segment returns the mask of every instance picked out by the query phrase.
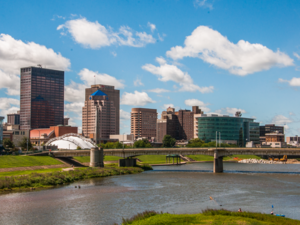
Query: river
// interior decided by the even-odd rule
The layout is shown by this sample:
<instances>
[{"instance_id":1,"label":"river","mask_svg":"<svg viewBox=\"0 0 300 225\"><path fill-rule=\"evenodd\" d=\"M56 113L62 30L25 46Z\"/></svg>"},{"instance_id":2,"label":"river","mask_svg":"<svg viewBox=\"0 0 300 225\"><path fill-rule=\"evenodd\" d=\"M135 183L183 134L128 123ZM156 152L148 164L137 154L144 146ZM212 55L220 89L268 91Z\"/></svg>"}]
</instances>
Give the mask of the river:
<instances>
[{"instance_id":1,"label":"river","mask_svg":"<svg viewBox=\"0 0 300 225\"><path fill-rule=\"evenodd\" d=\"M282 164L277 165L224 163L225 174L212 174L212 163L197 163L178 166L156 166L153 171L149 171L139 174L90 179L57 188L37 191L6 194L0 195L0 224L7 225L14 224L18 225L49 224L88 224L108 224L121 223L123 217L128 218L139 212L151 210L173 213L197 213L206 208L223 208L236 211L240 208L244 211L252 211L270 213L274 204L274 213L285 214L287 218L300 219L300 164ZM75 189L74 185L81 185L81 189ZM215 201L210 200L209 196L213 197Z\"/></svg>"}]
</instances>

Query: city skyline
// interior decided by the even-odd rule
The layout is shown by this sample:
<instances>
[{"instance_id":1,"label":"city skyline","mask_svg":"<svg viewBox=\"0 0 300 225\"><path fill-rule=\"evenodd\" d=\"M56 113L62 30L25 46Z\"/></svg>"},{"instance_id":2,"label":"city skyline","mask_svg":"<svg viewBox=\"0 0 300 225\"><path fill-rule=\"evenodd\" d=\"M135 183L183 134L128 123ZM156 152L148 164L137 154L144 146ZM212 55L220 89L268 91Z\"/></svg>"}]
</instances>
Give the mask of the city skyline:
<instances>
[{"instance_id":1,"label":"city skyline","mask_svg":"<svg viewBox=\"0 0 300 225\"><path fill-rule=\"evenodd\" d=\"M16 2L21 6L16 10L13 3L5 2L0 10L0 19L6 23L0 23L0 76L3 80L0 84L0 117L10 113L16 113L20 108L19 102L20 90L20 68L41 65L45 68L61 70L65 71L65 117L70 117L70 125L81 127L81 111L85 98L85 89L95 84L111 85L120 90L120 133L130 133L130 108L146 108L157 109L158 115L169 106L179 109L189 109L193 106L199 106L204 113L218 113L232 115L239 109L244 117L253 118L262 125L267 124L285 125L285 132L288 137L300 134L298 107L293 97L298 94L300 62L300 32L295 28L300 18L300 3L293 1L281 6L281 1L275 1L271 4L264 2L203 1L193 1L159 2L155 3L134 1L126 2L116 1L117 5L110 2L95 3L91 2L71 4L71 1L45 3L41 9L37 4L26 4L21 1ZM36 10L33 15L30 10Z\"/></svg>"}]
</instances>

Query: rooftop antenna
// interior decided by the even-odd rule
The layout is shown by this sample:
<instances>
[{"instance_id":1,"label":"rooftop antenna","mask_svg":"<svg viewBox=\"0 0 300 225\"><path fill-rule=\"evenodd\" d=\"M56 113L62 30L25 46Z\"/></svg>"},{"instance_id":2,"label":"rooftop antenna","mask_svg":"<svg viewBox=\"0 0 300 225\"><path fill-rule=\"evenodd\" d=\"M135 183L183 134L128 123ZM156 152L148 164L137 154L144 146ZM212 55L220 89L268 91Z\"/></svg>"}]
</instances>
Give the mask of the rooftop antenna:
<instances>
[{"instance_id":1,"label":"rooftop antenna","mask_svg":"<svg viewBox=\"0 0 300 225\"><path fill-rule=\"evenodd\" d=\"M41 68L42 68L42 65L40 64L36 65Z\"/></svg>"},{"instance_id":2,"label":"rooftop antenna","mask_svg":"<svg viewBox=\"0 0 300 225\"><path fill-rule=\"evenodd\" d=\"M96 85L96 76L94 74L94 85Z\"/></svg>"}]
</instances>

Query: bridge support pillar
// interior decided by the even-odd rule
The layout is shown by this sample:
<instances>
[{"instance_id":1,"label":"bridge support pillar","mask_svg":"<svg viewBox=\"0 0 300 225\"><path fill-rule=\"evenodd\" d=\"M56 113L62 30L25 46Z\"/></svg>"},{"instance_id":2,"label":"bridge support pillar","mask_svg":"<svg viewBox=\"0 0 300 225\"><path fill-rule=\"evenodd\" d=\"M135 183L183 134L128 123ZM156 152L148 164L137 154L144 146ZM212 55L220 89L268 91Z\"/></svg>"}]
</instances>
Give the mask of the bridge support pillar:
<instances>
[{"instance_id":1,"label":"bridge support pillar","mask_svg":"<svg viewBox=\"0 0 300 225\"><path fill-rule=\"evenodd\" d=\"M100 149L97 147L93 147L92 149L91 147L90 154L90 167L104 167L103 156L103 150L101 147Z\"/></svg>"},{"instance_id":2,"label":"bridge support pillar","mask_svg":"<svg viewBox=\"0 0 300 225\"><path fill-rule=\"evenodd\" d=\"M119 167L135 167L137 164L137 159L133 158L128 158L126 159L119 159Z\"/></svg>"},{"instance_id":3,"label":"bridge support pillar","mask_svg":"<svg viewBox=\"0 0 300 225\"><path fill-rule=\"evenodd\" d=\"M213 173L222 173L223 171L223 157L219 157L218 155L218 151L216 150L214 153L214 162L213 169Z\"/></svg>"}]
</instances>

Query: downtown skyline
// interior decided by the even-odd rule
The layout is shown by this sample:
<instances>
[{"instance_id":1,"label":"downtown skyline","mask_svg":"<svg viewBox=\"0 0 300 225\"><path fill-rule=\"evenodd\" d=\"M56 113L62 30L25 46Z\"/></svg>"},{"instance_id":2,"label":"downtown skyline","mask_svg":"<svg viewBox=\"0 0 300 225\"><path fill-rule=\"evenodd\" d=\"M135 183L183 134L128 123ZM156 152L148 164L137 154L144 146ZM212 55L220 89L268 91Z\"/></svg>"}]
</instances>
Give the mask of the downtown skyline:
<instances>
[{"instance_id":1,"label":"downtown skyline","mask_svg":"<svg viewBox=\"0 0 300 225\"><path fill-rule=\"evenodd\" d=\"M167 1L154 3L133 1L125 2L119 1L95 2L51 1L40 6L36 0L27 5L20 0L13 3L5 2L0 10L0 20L5 22L0 24L0 117L19 110L20 84L20 68L40 64L45 68L65 70L65 117L71 117L70 124L81 127L81 116L85 89L96 83L110 85L120 90L121 103L120 120L120 133L130 133L130 108L144 107L158 110L158 119L162 111L169 106L179 109L190 109L193 105L198 106L206 113L220 113L232 116L237 110L241 111L244 117L254 118L262 124L274 123L278 125L285 125L286 137L300 134L299 115L300 106L295 103L300 84L300 31L296 29L300 19L300 3L294 1L254 2L219 1L199 0L197 1Z\"/></svg>"}]
</instances>

